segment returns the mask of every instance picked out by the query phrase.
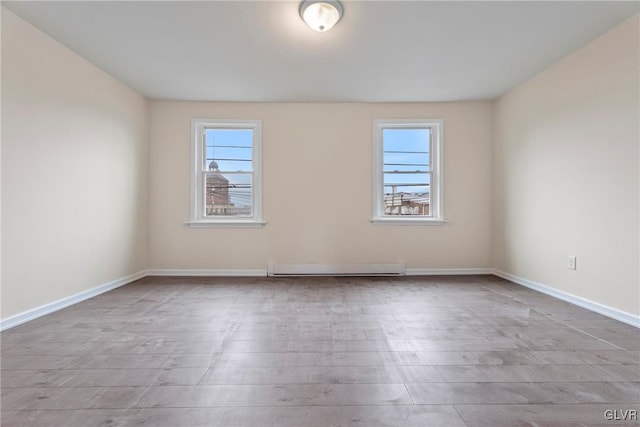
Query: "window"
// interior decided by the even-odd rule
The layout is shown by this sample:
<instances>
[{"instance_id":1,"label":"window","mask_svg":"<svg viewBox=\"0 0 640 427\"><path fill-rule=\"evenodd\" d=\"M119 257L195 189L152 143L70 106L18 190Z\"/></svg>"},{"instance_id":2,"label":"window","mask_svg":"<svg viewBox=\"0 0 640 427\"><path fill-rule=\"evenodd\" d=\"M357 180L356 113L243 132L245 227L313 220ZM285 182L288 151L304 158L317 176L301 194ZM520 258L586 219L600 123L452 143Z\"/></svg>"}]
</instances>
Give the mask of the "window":
<instances>
[{"instance_id":1,"label":"window","mask_svg":"<svg viewBox=\"0 0 640 427\"><path fill-rule=\"evenodd\" d=\"M442 144L443 122L439 120L376 120L374 124L374 211L372 223L415 223L438 224L443 222L442 207Z\"/></svg>"},{"instance_id":2,"label":"window","mask_svg":"<svg viewBox=\"0 0 640 427\"><path fill-rule=\"evenodd\" d=\"M192 124L192 192L191 219L188 224L194 226L262 226L261 209L261 122L253 120L219 120L193 119Z\"/></svg>"}]
</instances>

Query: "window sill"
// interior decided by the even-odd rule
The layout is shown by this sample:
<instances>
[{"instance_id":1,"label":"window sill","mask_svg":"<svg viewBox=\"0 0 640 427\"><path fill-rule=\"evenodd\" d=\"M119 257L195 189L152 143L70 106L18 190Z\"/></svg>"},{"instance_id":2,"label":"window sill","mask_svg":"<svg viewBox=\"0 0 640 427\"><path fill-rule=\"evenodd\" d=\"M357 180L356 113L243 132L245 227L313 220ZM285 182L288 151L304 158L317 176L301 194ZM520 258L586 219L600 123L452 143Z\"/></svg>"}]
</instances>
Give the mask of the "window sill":
<instances>
[{"instance_id":1,"label":"window sill","mask_svg":"<svg viewBox=\"0 0 640 427\"><path fill-rule=\"evenodd\" d=\"M224 220L210 221L202 220L200 221L189 221L185 222L185 226L196 228L261 228L268 223L263 221L247 220L237 220L233 221L229 220Z\"/></svg>"},{"instance_id":2,"label":"window sill","mask_svg":"<svg viewBox=\"0 0 640 427\"><path fill-rule=\"evenodd\" d=\"M443 225L449 222L443 219L427 218L421 218L399 217L378 217L370 220L373 224L396 225Z\"/></svg>"}]
</instances>

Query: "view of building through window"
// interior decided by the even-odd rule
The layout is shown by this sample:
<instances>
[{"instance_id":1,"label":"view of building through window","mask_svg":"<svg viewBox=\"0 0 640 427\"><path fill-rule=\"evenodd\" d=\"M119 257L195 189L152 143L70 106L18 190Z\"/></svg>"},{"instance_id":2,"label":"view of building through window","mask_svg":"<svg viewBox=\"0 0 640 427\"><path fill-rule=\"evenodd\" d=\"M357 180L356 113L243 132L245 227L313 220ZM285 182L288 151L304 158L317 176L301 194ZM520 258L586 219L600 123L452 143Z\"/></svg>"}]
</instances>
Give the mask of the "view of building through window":
<instances>
[{"instance_id":1,"label":"view of building through window","mask_svg":"<svg viewBox=\"0 0 640 427\"><path fill-rule=\"evenodd\" d=\"M429 128L412 129L386 128L382 130L383 156L383 167L384 209L383 214L393 216L407 215L430 216L430 198L431 168L430 154L431 136Z\"/></svg>"},{"instance_id":2,"label":"view of building through window","mask_svg":"<svg viewBox=\"0 0 640 427\"><path fill-rule=\"evenodd\" d=\"M214 129L208 128L205 133L205 183L205 216L252 216L253 186L253 129Z\"/></svg>"}]
</instances>

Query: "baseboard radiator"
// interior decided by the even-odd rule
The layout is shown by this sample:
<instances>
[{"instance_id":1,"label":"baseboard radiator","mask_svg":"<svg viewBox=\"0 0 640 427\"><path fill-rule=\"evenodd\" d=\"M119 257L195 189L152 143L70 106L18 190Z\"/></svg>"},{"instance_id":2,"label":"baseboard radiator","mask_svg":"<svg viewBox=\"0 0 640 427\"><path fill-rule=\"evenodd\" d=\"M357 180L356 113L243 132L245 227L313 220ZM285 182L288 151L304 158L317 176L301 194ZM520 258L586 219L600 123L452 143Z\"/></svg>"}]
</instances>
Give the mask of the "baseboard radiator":
<instances>
[{"instance_id":1,"label":"baseboard radiator","mask_svg":"<svg viewBox=\"0 0 640 427\"><path fill-rule=\"evenodd\" d=\"M269 264L267 272L268 276L280 277L287 276L400 276L405 274L405 264Z\"/></svg>"}]
</instances>

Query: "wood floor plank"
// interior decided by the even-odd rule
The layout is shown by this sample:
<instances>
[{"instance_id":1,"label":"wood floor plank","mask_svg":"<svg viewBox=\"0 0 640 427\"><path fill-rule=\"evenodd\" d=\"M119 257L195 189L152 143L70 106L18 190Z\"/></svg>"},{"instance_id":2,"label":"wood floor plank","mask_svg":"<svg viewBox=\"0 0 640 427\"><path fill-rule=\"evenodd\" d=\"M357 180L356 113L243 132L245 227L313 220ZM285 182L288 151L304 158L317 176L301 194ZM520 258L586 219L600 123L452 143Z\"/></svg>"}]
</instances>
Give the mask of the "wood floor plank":
<instances>
[{"instance_id":1,"label":"wood floor plank","mask_svg":"<svg viewBox=\"0 0 640 427\"><path fill-rule=\"evenodd\" d=\"M1 333L0 337L2 426L267 426L458 426L545 425L559 426L636 425L627 420L608 421L605 410L640 410L640 330L492 276L443 277L324 278L149 277Z\"/></svg>"}]
</instances>

